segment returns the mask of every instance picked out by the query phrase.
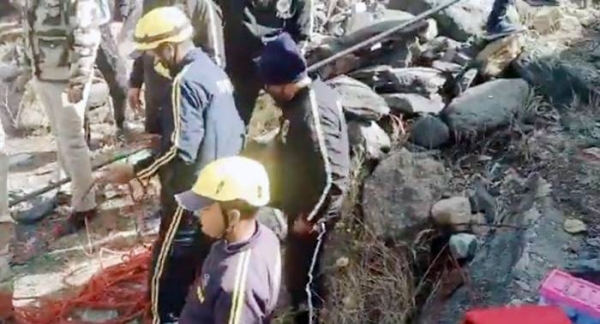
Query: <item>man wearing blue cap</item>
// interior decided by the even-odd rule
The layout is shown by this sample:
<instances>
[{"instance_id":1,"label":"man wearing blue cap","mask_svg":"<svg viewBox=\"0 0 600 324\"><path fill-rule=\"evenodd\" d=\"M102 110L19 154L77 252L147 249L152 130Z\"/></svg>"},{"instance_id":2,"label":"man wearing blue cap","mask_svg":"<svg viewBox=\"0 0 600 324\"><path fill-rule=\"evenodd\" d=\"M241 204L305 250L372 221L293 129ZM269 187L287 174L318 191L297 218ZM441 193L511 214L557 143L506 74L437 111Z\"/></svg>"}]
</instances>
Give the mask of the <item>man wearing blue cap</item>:
<instances>
[{"instance_id":1,"label":"man wearing blue cap","mask_svg":"<svg viewBox=\"0 0 600 324\"><path fill-rule=\"evenodd\" d=\"M280 199L279 206L287 215L290 231L288 238L285 264L286 278L286 285L291 295L292 305L296 312L295 323L310 323L309 319L316 320L316 312L321 306L324 296L319 258L320 250L339 217L341 206L349 184L350 159L347 127L337 93L320 80L312 80L308 77L306 62L298 46L287 33L283 33L272 41L267 43L258 62L258 71L265 85L265 90L275 99L282 111L282 117L288 125L286 134L283 134L284 142L280 147L279 174L272 179L280 182L274 188L284 188L281 193L274 193Z\"/></svg>"}]
</instances>

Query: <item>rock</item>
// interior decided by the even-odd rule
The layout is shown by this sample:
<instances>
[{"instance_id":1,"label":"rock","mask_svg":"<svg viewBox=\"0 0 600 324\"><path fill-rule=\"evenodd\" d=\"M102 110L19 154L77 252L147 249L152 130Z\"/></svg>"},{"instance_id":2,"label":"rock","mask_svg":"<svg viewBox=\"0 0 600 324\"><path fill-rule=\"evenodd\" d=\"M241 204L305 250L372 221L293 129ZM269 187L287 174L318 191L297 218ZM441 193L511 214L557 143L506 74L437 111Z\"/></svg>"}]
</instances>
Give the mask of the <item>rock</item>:
<instances>
[{"instance_id":1,"label":"rock","mask_svg":"<svg viewBox=\"0 0 600 324\"><path fill-rule=\"evenodd\" d=\"M419 39L422 43L426 43L433 40L434 39L438 36L439 32L436 20L430 18L426 20L427 25L427 29L419 35Z\"/></svg>"},{"instance_id":2,"label":"rock","mask_svg":"<svg viewBox=\"0 0 600 324\"><path fill-rule=\"evenodd\" d=\"M432 62L436 60L441 60L447 62L452 62L460 47L461 47L461 43L447 37L443 36L439 36L424 45L423 51L421 57L427 61Z\"/></svg>"},{"instance_id":3,"label":"rock","mask_svg":"<svg viewBox=\"0 0 600 324\"><path fill-rule=\"evenodd\" d=\"M349 117L353 117L360 120L378 120L389 113L390 109L385 100L363 83L347 76L340 76L326 82L337 91L341 99L341 103L344 109L345 114Z\"/></svg>"},{"instance_id":4,"label":"rock","mask_svg":"<svg viewBox=\"0 0 600 324\"><path fill-rule=\"evenodd\" d=\"M436 225L445 228L450 228L456 231L461 231L466 229L471 221L471 207L468 198L464 197L457 197L459 196L441 200L434 204L431 210L431 215Z\"/></svg>"},{"instance_id":5,"label":"rock","mask_svg":"<svg viewBox=\"0 0 600 324\"><path fill-rule=\"evenodd\" d=\"M482 213L478 213L471 215L471 231L478 236L481 237L486 238L489 233L491 228L488 225L487 227L488 223L484 214Z\"/></svg>"},{"instance_id":6,"label":"rock","mask_svg":"<svg viewBox=\"0 0 600 324\"><path fill-rule=\"evenodd\" d=\"M573 234L578 234L583 233L587 231L587 225L580 220L572 218L567 218L564 223L563 226L564 230L568 233Z\"/></svg>"},{"instance_id":7,"label":"rock","mask_svg":"<svg viewBox=\"0 0 600 324\"><path fill-rule=\"evenodd\" d=\"M443 119L447 122L452 132L459 136L464 135L472 135L476 133L489 131L510 124L516 114L524 109L529 97L529 86L526 81L519 79L499 79L482 84L468 89L458 97L453 100L442 112Z\"/></svg>"},{"instance_id":8,"label":"rock","mask_svg":"<svg viewBox=\"0 0 600 324\"><path fill-rule=\"evenodd\" d=\"M348 124L348 130L351 147L359 152L363 153L368 160L379 160L385 156L389 151L391 147L391 140L389 136L378 124L373 121L363 122L365 121L350 121Z\"/></svg>"},{"instance_id":9,"label":"rock","mask_svg":"<svg viewBox=\"0 0 600 324\"><path fill-rule=\"evenodd\" d=\"M557 30L561 30L561 32L567 32L578 33L582 30L582 26L578 18L567 13L563 8L557 7L546 7L536 11L533 14L530 23L535 31L542 35L550 34Z\"/></svg>"},{"instance_id":10,"label":"rock","mask_svg":"<svg viewBox=\"0 0 600 324\"><path fill-rule=\"evenodd\" d=\"M478 243L476 235L465 233L459 233L451 236L449 242L449 248L452 255L456 260L471 260L475 255L477 248Z\"/></svg>"},{"instance_id":11,"label":"rock","mask_svg":"<svg viewBox=\"0 0 600 324\"><path fill-rule=\"evenodd\" d=\"M383 94L382 96L390 108L392 113L412 115L422 113L428 113L437 114L444 108L444 104L440 95L434 94L429 98L419 94L407 93L398 93L394 94Z\"/></svg>"},{"instance_id":12,"label":"rock","mask_svg":"<svg viewBox=\"0 0 600 324\"><path fill-rule=\"evenodd\" d=\"M103 79L99 78L94 78L91 85L90 90L88 101L87 103L89 108L99 107L104 105L109 102L109 89L107 83Z\"/></svg>"},{"instance_id":13,"label":"rock","mask_svg":"<svg viewBox=\"0 0 600 324\"><path fill-rule=\"evenodd\" d=\"M600 73L598 73L597 64L598 59L589 55L589 50L583 49L578 50L571 47L558 48L549 42L540 41L526 42L524 51L513 63L513 68L520 76L536 88L536 92L548 96L555 107L563 105L571 105L575 97L582 104L596 105L590 98L600 98ZM597 47L595 42L588 45ZM557 52L562 54L556 57Z\"/></svg>"},{"instance_id":14,"label":"rock","mask_svg":"<svg viewBox=\"0 0 600 324\"><path fill-rule=\"evenodd\" d=\"M447 9L433 15L433 17L438 23L438 27L441 35L447 36L460 41L466 41L470 36L481 35L494 0L465 0L451 6ZM409 12L416 15L432 8L442 3L442 1L436 0L391 0L387 7L391 9L397 9Z\"/></svg>"},{"instance_id":15,"label":"rock","mask_svg":"<svg viewBox=\"0 0 600 324\"><path fill-rule=\"evenodd\" d=\"M523 37L520 33L512 36L502 38L487 45L476 57L476 61L480 66L479 73L488 78L497 76L505 70L522 52L523 41Z\"/></svg>"},{"instance_id":16,"label":"rock","mask_svg":"<svg viewBox=\"0 0 600 324\"><path fill-rule=\"evenodd\" d=\"M410 139L412 143L428 149L434 149L440 147L446 143L447 143L450 138L449 128L444 122L435 116L428 115L420 118L411 126Z\"/></svg>"},{"instance_id":17,"label":"rock","mask_svg":"<svg viewBox=\"0 0 600 324\"><path fill-rule=\"evenodd\" d=\"M436 60L431 63L432 68L439 70L439 71L448 73L455 74L459 73L462 69L462 66L458 64L450 62L448 62L440 60Z\"/></svg>"},{"instance_id":18,"label":"rock","mask_svg":"<svg viewBox=\"0 0 600 324\"><path fill-rule=\"evenodd\" d=\"M480 175L474 177L473 182L470 189L469 195L469 199L472 211L476 213L483 212L488 223L494 223L496 218L497 204L495 198L491 195L487 189L485 184Z\"/></svg>"},{"instance_id":19,"label":"rock","mask_svg":"<svg viewBox=\"0 0 600 324\"><path fill-rule=\"evenodd\" d=\"M287 227L287 222L283 212L278 209L273 208L269 207L263 207L259 209L258 218L259 222L269 228L283 241L287 235L288 228Z\"/></svg>"},{"instance_id":20,"label":"rock","mask_svg":"<svg viewBox=\"0 0 600 324\"><path fill-rule=\"evenodd\" d=\"M583 150L583 153L587 156L597 161L600 161L600 148L596 147L591 147Z\"/></svg>"},{"instance_id":21,"label":"rock","mask_svg":"<svg viewBox=\"0 0 600 324\"><path fill-rule=\"evenodd\" d=\"M431 68L418 67L400 68L394 68L387 66L379 66L354 72L350 75L355 78L365 83L379 93L418 93L426 96L430 96L438 93L445 84L447 80L441 71Z\"/></svg>"},{"instance_id":22,"label":"rock","mask_svg":"<svg viewBox=\"0 0 600 324\"><path fill-rule=\"evenodd\" d=\"M9 158L9 168L19 168L32 166L35 161L35 158L33 154L27 153L22 153L18 154L12 155Z\"/></svg>"},{"instance_id":23,"label":"rock","mask_svg":"<svg viewBox=\"0 0 600 324\"><path fill-rule=\"evenodd\" d=\"M22 99L24 105L20 115L18 116L17 125L18 128L29 129L34 129L45 128L49 127L49 120L43 107L40 101L38 101L31 87L28 85Z\"/></svg>"},{"instance_id":24,"label":"rock","mask_svg":"<svg viewBox=\"0 0 600 324\"><path fill-rule=\"evenodd\" d=\"M436 201L441 198L448 184L450 176L443 164L424 154L413 154L403 148L392 153L385 159L381 161L372 174L366 180L364 184L362 202L365 224L379 237L395 239L412 239L419 231L429 227L429 216L432 202Z\"/></svg>"}]
</instances>

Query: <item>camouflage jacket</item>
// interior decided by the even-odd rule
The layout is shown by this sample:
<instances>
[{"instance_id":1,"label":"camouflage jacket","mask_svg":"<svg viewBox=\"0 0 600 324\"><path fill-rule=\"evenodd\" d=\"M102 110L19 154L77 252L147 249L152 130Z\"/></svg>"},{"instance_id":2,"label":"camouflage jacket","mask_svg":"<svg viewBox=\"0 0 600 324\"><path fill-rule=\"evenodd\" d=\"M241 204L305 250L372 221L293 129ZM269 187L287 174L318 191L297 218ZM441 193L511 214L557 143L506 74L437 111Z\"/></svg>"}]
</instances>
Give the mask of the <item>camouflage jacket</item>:
<instances>
[{"instance_id":1,"label":"camouflage jacket","mask_svg":"<svg viewBox=\"0 0 600 324\"><path fill-rule=\"evenodd\" d=\"M21 64L27 69L31 70L38 79L44 81L67 81L73 84L85 84L92 76L96 54L101 38L99 27L100 19L99 5L96 0L25 0L22 9L22 14L25 46Z\"/></svg>"}]
</instances>

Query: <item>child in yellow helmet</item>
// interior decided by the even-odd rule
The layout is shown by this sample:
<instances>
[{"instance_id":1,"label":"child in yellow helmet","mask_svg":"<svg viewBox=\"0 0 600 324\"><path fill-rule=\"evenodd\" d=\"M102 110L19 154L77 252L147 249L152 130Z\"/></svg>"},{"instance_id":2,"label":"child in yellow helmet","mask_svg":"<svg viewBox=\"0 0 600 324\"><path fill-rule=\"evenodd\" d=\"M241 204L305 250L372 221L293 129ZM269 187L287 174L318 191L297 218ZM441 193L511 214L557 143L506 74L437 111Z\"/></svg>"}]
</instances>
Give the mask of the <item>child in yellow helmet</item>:
<instances>
[{"instance_id":1,"label":"child in yellow helmet","mask_svg":"<svg viewBox=\"0 0 600 324\"><path fill-rule=\"evenodd\" d=\"M231 157L217 160L206 166L201 172L194 187L190 190L175 197L184 209L198 213L204 234L220 239L213 246L203 265L201 273L190 292L185 306L179 319L179 324L214 323L248 324L269 323L278 299L281 277L280 243L276 235L268 228L257 221L258 209L269 202L269 181L266 170L259 162L243 157Z\"/></svg>"}]
</instances>

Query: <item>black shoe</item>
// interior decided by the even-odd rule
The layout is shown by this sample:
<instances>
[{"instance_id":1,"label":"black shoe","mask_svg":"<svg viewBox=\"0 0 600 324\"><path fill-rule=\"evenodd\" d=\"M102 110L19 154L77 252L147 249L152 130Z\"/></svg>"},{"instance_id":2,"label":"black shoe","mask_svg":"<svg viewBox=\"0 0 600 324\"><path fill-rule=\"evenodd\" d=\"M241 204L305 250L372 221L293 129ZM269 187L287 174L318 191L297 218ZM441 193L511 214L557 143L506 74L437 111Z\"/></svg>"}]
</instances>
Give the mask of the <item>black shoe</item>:
<instances>
[{"instance_id":1,"label":"black shoe","mask_svg":"<svg viewBox=\"0 0 600 324\"><path fill-rule=\"evenodd\" d=\"M484 35L484 39L491 42L492 41L508 36L522 32L526 30L523 26L515 24L505 23L507 22L502 22L493 28L489 28Z\"/></svg>"}]
</instances>

